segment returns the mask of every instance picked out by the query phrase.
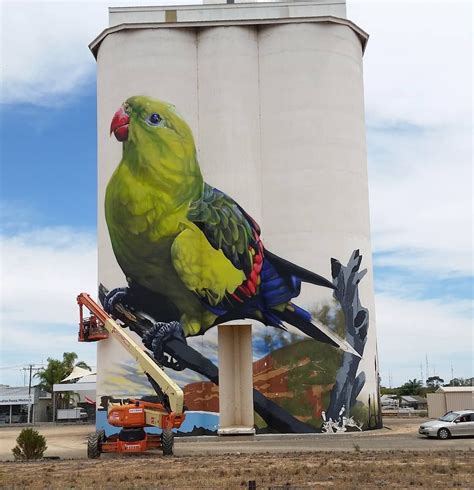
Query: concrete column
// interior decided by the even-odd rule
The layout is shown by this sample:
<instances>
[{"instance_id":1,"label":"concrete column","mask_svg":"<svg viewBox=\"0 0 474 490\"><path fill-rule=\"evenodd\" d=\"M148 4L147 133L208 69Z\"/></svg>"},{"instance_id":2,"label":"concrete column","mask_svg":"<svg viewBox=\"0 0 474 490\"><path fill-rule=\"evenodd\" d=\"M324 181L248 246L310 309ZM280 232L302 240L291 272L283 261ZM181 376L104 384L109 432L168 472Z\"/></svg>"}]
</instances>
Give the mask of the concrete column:
<instances>
[{"instance_id":1,"label":"concrete column","mask_svg":"<svg viewBox=\"0 0 474 490\"><path fill-rule=\"evenodd\" d=\"M223 190L239 203L257 220L261 220L261 194L259 103L258 78L258 49L257 30L252 26L226 26L199 30L198 38L198 93L199 115L199 160L207 182L216 187Z\"/></svg>"},{"instance_id":2,"label":"concrete column","mask_svg":"<svg viewBox=\"0 0 474 490\"><path fill-rule=\"evenodd\" d=\"M347 260L354 249L359 249L364 258L363 267L370 267L371 257L362 68L362 52L359 39L349 27L329 24L294 24L262 27L259 33L262 172L265 184L262 189L264 240L268 249L302 266L330 278L330 257ZM297 302L309 307L331 298L331 291L311 286L304 289ZM372 311L372 279L369 274L360 285L364 289L363 304Z\"/></svg>"},{"instance_id":3,"label":"concrete column","mask_svg":"<svg viewBox=\"0 0 474 490\"><path fill-rule=\"evenodd\" d=\"M127 98L136 95L148 95L175 104L193 130L197 145L198 132L197 59L196 36L194 29L155 29L147 30L138 29L119 32L105 39L98 54L97 79L98 145L98 270L99 282L110 288L126 285L125 279L112 250L104 214L105 188L122 157L122 145L109 136L110 123L114 113ZM97 402L100 403L100 397L111 393L106 384L113 383L114 373L120 372L123 353L117 354L120 344L115 340L110 338L97 343ZM123 386L123 393L114 392L113 395L136 396L135 389L131 383L132 388Z\"/></svg>"},{"instance_id":4,"label":"concrete column","mask_svg":"<svg viewBox=\"0 0 474 490\"><path fill-rule=\"evenodd\" d=\"M221 435L254 434L253 385L252 372L252 348L251 325L218 325L219 382L220 427L217 434Z\"/></svg>"}]
</instances>

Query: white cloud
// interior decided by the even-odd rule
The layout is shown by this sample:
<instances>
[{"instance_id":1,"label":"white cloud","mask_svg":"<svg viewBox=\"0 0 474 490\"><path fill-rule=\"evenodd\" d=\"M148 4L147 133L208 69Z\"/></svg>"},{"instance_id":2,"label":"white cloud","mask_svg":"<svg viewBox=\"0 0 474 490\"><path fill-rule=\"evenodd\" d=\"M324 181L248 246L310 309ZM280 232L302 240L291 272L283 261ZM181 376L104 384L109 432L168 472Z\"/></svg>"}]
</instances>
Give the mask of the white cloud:
<instances>
[{"instance_id":1,"label":"white cloud","mask_svg":"<svg viewBox=\"0 0 474 490\"><path fill-rule=\"evenodd\" d=\"M470 115L472 34L471 21L471 4L468 0L447 2L363 0L348 0L348 16L371 34L364 62L366 95L366 103L369 117L391 121L407 121L419 124L445 123L458 120L459 114ZM87 46L108 24L107 2L101 0L89 1L22 1L4 0L0 10L2 29L2 102L55 103L55 98L74 93L95 71L95 62ZM150 5L148 0L116 0L113 5ZM201 3L197 0L160 0L159 5Z\"/></svg>"},{"instance_id":2,"label":"white cloud","mask_svg":"<svg viewBox=\"0 0 474 490\"><path fill-rule=\"evenodd\" d=\"M58 325L75 323L77 315L77 306L75 300L78 293L84 290L94 292L97 284L96 258L97 254L94 235L69 228L45 228L2 237L2 279L1 283L2 309L2 325L9 326L22 324L31 325Z\"/></svg>"},{"instance_id":3,"label":"white cloud","mask_svg":"<svg viewBox=\"0 0 474 490\"><path fill-rule=\"evenodd\" d=\"M387 386L390 372L395 387L413 377L421 378L420 363L426 378L425 353L429 356L431 376L433 368L446 380L450 379L452 362L455 376L472 376L472 313L469 302L446 297L420 300L419 296L430 296L429 286L422 278L453 278L472 275L472 50L471 1L434 2L416 1L348 0L348 16L371 35L364 58L364 80L369 149L369 175L372 239L376 265L395 266L402 271L401 277L389 276L377 282L376 308L377 332L382 379ZM403 284L405 277L416 277L419 284Z\"/></svg>"},{"instance_id":4,"label":"white cloud","mask_svg":"<svg viewBox=\"0 0 474 490\"><path fill-rule=\"evenodd\" d=\"M88 80L92 79L95 73L95 61L87 46L108 25L108 9L110 2L100 0L90 1L29 1L7 0L2 3L0 11L1 29L2 84L0 98L2 103L25 103L37 105L61 104L65 97L77 94ZM112 5L150 5L148 0L115 0ZM197 3L184 1L162 0L158 4Z\"/></svg>"},{"instance_id":5,"label":"white cloud","mask_svg":"<svg viewBox=\"0 0 474 490\"><path fill-rule=\"evenodd\" d=\"M348 17L371 35L364 58L364 76L367 116L371 119L388 122L407 122L420 125L444 125L470 119L472 107L472 3L468 0L453 0L448 2L413 0L348 0Z\"/></svg>"},{"instance_id":6,"label":"white cloud","mask_svg":"<svg viewBox=\"0 0 474 490\"><path fill-rule=\"evenodd\" d=\"M2 86L1 101L10 103L23 102L35 104L58 103L63 95L67 95L81 87L94 70L94 60L88 49L88 44L107 22L107 12L105 3L67 2L22 2L12 1L2 3Z\"/></svg>"},{"instance_id":7,"label":"white cloud","mask_svg":"<svg viewBox=\"0 0 474 490\"><path fill-rule=\"evenodd\" d=\"M77 323L74 323L75 318L71 318L69 324L51 327L43 325L36 325L33 321L29 324L23 323L12 326L2 323L0 330L1 349L0 358L2 366L0 372L0 384L8 384L12 386L20 386L28 381L22 369L32 362L36 368L47 365L47 358L62 359L63 352L74 352L78 355L78 359L87 363L94 370L96 366L96 349L94 344L77 342Z\"/></svg>"},{"instance_id":8,"label":"white cloud","mask_svg":"<svg viewBox=\"0 0 474 490\"><path fill-rule=\"evenodd\" d=\"M471 145L467 127L441 129L429 129L425 131L407 132L388 131L375 133L372 137L376 142L370 164L370 195L372 234L374 251L391 253L377 258L377 264L405 267L411 270L432 271L434 275L472 275L472 182Z\"/></svg>"},{"instance_id":9,"label":"white cloud","mask_svg":"<svg viewBox=\"0 0 474 490\"><path fill-rule=\"evenodd\" d=\"M417 300L406 298L398 298L388 294L376 294L376 307L379 360L381 368L382 384L388 385L390 373L395 387L411 378L421 379L420 364L426 379L425 355L428 354L430 369L429 375L433 375L433 369L446 381L451 379L451 364L456 376L467 377L472 376L472 362L473 340L471 302L466 300L447 303L443 300Z\"/></svg>"},{"instance_id":10,"label":"white cloud","mask_svg":"<svg viewBox=\"0 0 474 490\"><path fill-rule=\"evenodd\" d=\"M449 274L472 275L472 34L472 4L468 1L439 2L387 0L348 0L348 16L371 34L364 58L364 75L369 151L371 221L374 251L387 253L377 259L377 264L429 271L444 277Z\"/></svg>"},{"instance_id":11,"label":"white cloud","mask_svg":"<svg viewBox=\"0 0 474 490\"><path fill-rule=\"evenodd\" d=\"M43 362L49 357L61 358L63 352L68 351L78 352L80 358L95 366L95 348L78 344L77 339L78 309L75 299L78 293L82 291L95 292L97 288L97 254L94 234L83 231L56 227L17 232L11 235L2 235L1 258L1 276L0 333L2 349L2 366L16 365L20 363ZM9 383L19 382L18 374L2 370L2 374Z\"/></svg>"}]
</instances>

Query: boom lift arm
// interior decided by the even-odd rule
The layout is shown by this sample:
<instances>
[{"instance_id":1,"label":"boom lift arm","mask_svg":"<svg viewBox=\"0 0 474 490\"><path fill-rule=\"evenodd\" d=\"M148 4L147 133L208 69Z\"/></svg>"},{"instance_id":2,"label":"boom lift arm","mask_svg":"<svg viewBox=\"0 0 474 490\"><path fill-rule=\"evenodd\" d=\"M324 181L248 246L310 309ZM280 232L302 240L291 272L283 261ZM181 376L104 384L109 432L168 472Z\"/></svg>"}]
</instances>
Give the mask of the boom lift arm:
<instances>
[{"instance_id":1,"label":"boom lift arm","mask_svg":"<svg viewBox=\"0 0 474 490\"><path fill-rule=\"evenodd\" d=\"M168 398L171 411L174 417L180 418L183 414L184 395L180 387L163 371L134 339L122 328L86 293L80 293L77 298L80 310L80 320L79 341L94 341L106 338L110 335L119 341L127 351L138 363L146 375L154 381ZM83 317L83 306L93 314L90 318ZM150 421L146 420L149 425L157 425L153 423L150 416Z\"/></svg>"}]
</instances>

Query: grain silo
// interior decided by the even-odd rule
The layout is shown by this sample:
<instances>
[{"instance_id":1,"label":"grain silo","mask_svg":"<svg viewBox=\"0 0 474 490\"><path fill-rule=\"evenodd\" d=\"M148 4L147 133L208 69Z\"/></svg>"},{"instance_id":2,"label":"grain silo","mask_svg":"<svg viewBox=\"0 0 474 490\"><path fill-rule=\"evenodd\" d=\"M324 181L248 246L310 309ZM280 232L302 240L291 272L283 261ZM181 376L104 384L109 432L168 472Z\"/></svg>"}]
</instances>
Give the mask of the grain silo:
<instances>
[{"instance_id":1,"label":"grain silo","mask_svg":"<svg viewBox=\"0 0 474 490\"><path fill-rule=\"evenodd\" d=\"M294 301L354 348L362 358L313 339L284 321L287 332L242 313L252 326L253 384L259 398L254 421L258 431L307 432L379 427L378 374L369 215L364 110L362 56L369 35L346 18L345 1L310 1L109 8L109 26L89 45L97 61L98 139L98 217L99 281L109 290L127 285L123 264L119 266L116 249L112 245L104 211L107 186L122 157L123 145L109 134L113 115L131 97L144 96L171 104L192 130L200 169L206 183L232 197L261 227L261 237L266 250L328 279L338 290L303 282L301 293L294 292ZM201 373L188 369L168 372L183 386L189 413L182 432L214 433L219 425L219 389ZM109 395L124 396L149 392L147 381L111 339L99 344L97 398ZM217 328L210 329L201 335L186 338L190 346L217 365ZM287 277L296 292L301 285ZM140 256L140 246L128 252ZM215 313L223 305L209 307ZM274 411L281 413L275 424ZM99 415L98 425L106 423Z\"/></svg>"}]
</instances>

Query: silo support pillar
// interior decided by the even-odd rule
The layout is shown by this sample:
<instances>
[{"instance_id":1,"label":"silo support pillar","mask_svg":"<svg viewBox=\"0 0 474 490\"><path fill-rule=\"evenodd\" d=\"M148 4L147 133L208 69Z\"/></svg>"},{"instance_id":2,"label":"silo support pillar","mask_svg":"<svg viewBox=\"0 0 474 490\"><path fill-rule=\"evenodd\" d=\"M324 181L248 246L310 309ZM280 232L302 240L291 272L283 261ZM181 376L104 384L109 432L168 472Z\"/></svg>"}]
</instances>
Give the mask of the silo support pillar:
<instances>
[{"instance_id":1,"label":"silo support pillar","mask_svg":"<svg viewBox=\"0 0 474 490\"><path fill-rule=\"evenodd\" d=\"M220 421L218 435L254 434L253 382L252 335L251 325L218 325L218 334L219 376L219 395Z\"/></svg>"}]
</instances>

